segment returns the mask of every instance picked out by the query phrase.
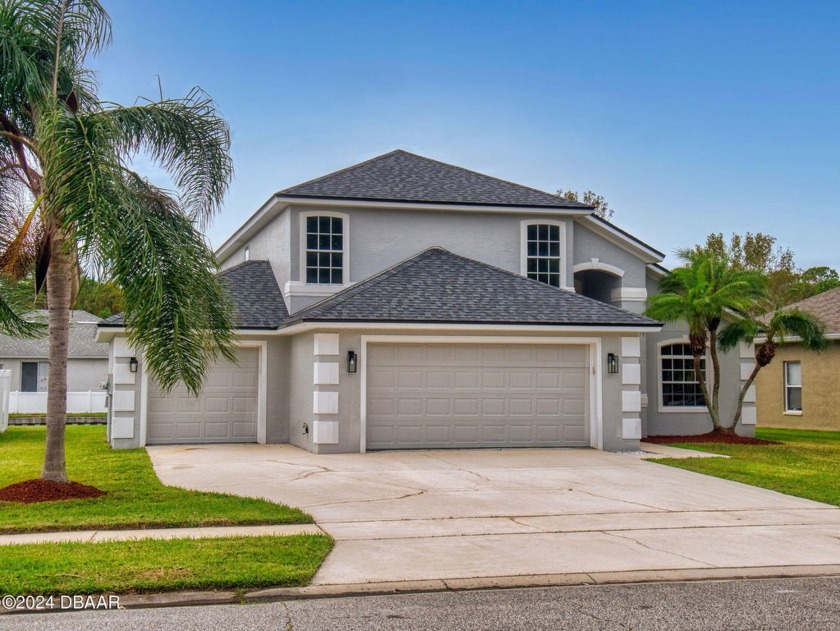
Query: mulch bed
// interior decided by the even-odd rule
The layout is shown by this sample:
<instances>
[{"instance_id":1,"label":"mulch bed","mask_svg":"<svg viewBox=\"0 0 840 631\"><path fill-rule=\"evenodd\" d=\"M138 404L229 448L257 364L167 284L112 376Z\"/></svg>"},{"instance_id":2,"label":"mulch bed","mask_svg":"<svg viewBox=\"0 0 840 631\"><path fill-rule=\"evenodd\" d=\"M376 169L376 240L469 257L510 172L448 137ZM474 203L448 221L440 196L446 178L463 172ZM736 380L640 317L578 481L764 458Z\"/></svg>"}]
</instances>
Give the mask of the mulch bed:
<instances>
[{"instance_id":1,"label":"mulch bed","mask_svg":"<svg viewBox=\"0 0 840 631\"><path fill-rule=\"evenodd\" d=\"M13 484L0 489L0 501L26 503L30 503L77 499L86 499L98 497L107 493L94 487L75 482L60 483L39 479L34 479Z\"/></svg>"},{"instance_id":2,"label":"mulch bed","mask_svg":"<svg viewBox=\"0 0 840 631\"><path fill-rule=\"evenodd\" d=\"M687 443L710 443L733 444L758 445L772 445L783 444L777 441L772 441L750 437L726 434L706 433L708 434L696 435L658 436L648 436L642 439L645 442L656 444Z\"/></svg>"}]
</instances>

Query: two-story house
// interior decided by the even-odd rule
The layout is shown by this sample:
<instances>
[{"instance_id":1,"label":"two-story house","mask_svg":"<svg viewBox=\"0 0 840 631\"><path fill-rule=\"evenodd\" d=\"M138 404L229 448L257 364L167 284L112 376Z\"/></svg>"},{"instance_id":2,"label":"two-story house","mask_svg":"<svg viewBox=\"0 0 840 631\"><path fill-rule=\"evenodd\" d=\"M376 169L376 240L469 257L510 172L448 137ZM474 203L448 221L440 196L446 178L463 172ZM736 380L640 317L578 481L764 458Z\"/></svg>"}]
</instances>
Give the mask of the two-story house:
<instances>
[{"instance_id":1,"label":"two-story house","mask_svg":"<svg viewBox=\"0 0 840 631\"><path fill-rule=\"evenodd\" d=\"M100 340L110 342L112 400L108 437L116 447L172 443L241 442L290 443L319 454L399 449L589 446L609 450L635 450L644 435L704 433L712 427L696 382L684 328L663 325L643 315L647 297L658 290L664 254L594 214L591 207L541 191L405 152L395 151L276 193L217 250L223 279L236 303L239 321L238 363L215 364L198 398L178 388L166 396L144 370L142 357L127 345L123 320L116 316L100 325ZM739 352L725 357L721 382L724 411L734 406L742 374ZM748 401L740 430L749 434L755 421L754 405Z\"/></svg>"}]
</instances>

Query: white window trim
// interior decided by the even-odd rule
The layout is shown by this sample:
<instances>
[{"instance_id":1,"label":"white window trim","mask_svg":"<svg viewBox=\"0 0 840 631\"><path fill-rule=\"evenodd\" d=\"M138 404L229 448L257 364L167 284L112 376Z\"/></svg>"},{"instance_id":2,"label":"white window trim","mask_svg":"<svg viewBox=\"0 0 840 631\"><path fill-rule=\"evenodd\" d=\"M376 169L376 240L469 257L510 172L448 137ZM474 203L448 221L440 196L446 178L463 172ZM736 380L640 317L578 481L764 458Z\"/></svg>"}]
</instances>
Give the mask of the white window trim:
<instances>
[{"instance_id":1,"label":"white window trim","mask_svg":"<svg viewBox=\"0 0 840 631\"><path fill-rule=\"evenodd\" d=\"M350 227L349 214L337 211L318 210L316 211L301 211L298 216L299 244L299 266L298 281L289 283L290 288L293 292L301 287L319 287L328 295L336 292L338 288L343 288L350 284ZM342 275L343 283L339 284L306 283L306 276L306 220L310 217L321 217L323 216L335 217L343 219L343 257L342 261L343 267Z\"/></svg>"},{"instance_id":2,"label":"white window trim","mask_svg":"<svg viewBox=\"0 0 840 631\"><path fill-rule=\"evenodd\" d=\"M369 344L384 343L455 344L544 344L579 345L589 346L589 396L590 447L603 450L603 437L602 340L598 337L542 337L520 336L486 336L466 335L462 336L430 335L361 335L359 357L361 378L360 389L361 393L360 412L360 453L366 453L367 399L367 349Z\"/></svg>"},{"instance_id":3,"label":"white window trim","mask_svg":"<svg viewBox=\"0 0 840 631\"><path fill-rule=\"evenodd\" d=\"M529 219L520 221L520 271L521 275L527 278L527 264L528 260L527 247L527 238L528 226L533 225L550 225L559 227L560 253L560 288L570 291L574 291L574 287L568 287L566 283L568 282L567 273L567 249L566 224L563 220L545 219Z\"/></svg>"},{"instance_id":4,"label":"white window trim","mask_svg":"<svg viewBox=\"0 0 840 631\"><path fill-rule=\"evenodd\" d=\"M788 382L787 365L793 363L799 364L800 368L800 381L802 381L802 376L801 372L802 368L801 361L797 360L790 361L783 361L784 405L785 409L783 414L793 416L801 416L803 413L803 409L797 410L789 408L788 390L791 388L799 388L800 392L800 402L801 402L803 386L801 382L798 386L789 384Z\"/></svg>"},{"instance_id":5,"label":"white window trim","mask_svg":"<svg viewBox=\"0 0 840 631\"><path fill-rule=\"evenodd\" d=\"M685 344L689 343L689 336L682 336L684 337L660 341L657 344L656 363L655 367L658 390L658 400L657 404L659 413L669 414L680 413L708 413L708 406L664 406L663 401L664 395L663 391L662 368L662 347L669 346L675 344ZM713 388L713 375L710 369L711 365L711 359L708 349L706 354L707 378L707 389Z\"/></svg>"}]
</instances>

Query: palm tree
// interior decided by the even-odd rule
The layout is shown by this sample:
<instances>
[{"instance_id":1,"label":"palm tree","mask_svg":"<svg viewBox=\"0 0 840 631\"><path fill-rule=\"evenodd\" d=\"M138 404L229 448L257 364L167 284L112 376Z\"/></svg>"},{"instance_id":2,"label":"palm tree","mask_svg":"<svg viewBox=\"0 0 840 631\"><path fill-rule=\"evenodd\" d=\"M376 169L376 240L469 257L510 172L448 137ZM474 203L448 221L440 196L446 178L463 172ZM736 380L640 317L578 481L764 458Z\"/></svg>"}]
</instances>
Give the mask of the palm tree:
<instances>
[{"instance_id":1,"label":"palm tree","mask_svg":"<svg viewBox=\"0 0 840 631\"><path fill-rule=\"evenodd\" d=\"M649 298L646 316L665 322L686 322L689 327L689 343L693 358L695 377L702 391L713 425L713 432L732 433L734 426L723 426L720 417L719 397L721 380L718 350L718 334L725 319L740 319L755 311L757 306L766 299L767 278L758 272L734 268L727 255L684 248L677 253L684 265L673 270L660 281L661 293ZM711 389L701 367L701 361L708 351L711 358L713 377Z\"/></svg>"},{"instance_id":2,"label":"palm tree","mask_svg":"<svg viewBox=\"0 0 840 631\"><path fill-rule=\"evenodd\" d=\"M748 379L742 386L737 407L731 424L733 429L740 419L746 393L755 381L761 369L770 364L775 356L777 344L784 343L792 338L808 350L819 352L826 349L829 343L824 334L824 326L818 319L809 313L796 308L786 309L776 306L771 315L758 318L748 317L732 322L720 333L720 348L725 351L733 349L742 341L753 343L756 338L762 340L755 347L755 364Z\"/></svg>"},{"instance_id":3,"label":"palm tree","mask_svg":"<svg viewBox=\"0 0 840 631\"><path fill-rule=\"evenodd\" d=\"M84 66L87 56L99 53L111 40L110 18L97 0L0 0L0 220L6 236L0 244L0 273L13 281L34 271L35 292L46 291L48 305L49 371L46 451L42 479L67 482L65 466L66 376L69 312L76 298L82 269L122 287L129 342L142 351L146 366L165 390L182 380L193 392L199 389L210 361L220 353L232 359L232 307L214 273L216 262L199 230L218 209L232 176L228 127L207 95L196 89L183 98L141 102L127 107L100 101L92 72ZM170 192L157 187L131 169L132 159L142 152L166 170L177 190ZM0 306L0 321L7 327L22 326L13 311Z\"/></svg>"}]
</instances>

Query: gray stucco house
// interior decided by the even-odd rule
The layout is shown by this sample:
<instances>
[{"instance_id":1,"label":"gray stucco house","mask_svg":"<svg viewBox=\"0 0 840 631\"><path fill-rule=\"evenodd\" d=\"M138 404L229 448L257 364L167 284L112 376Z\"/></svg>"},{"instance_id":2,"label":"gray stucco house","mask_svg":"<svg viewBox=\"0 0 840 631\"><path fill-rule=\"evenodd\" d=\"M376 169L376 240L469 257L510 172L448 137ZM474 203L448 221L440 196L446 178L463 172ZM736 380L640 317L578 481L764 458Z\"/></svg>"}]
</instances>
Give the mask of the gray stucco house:
<instances>
[{"instance_id":1,"label":"gray stucco house","mask_svg":"<svg viewBox=\"0 0 840 631\"><path fill-rule=\"evenodd\" d=\"M143 357L128 346L120 316L101 322L98 339L109 342L112 392L108 436L115 447L173 443L238 442L290 443L319 454L392 449L589 446L609 450L635 450L644 435L702 433L712 427L693 376L686 331L642 316L648 296L658 291L664 254L594 214L591 207L534 189L398 150L276 193L217 250L222 277L236 303L239 319L238 365L221 362L213 368L200 397L191 397L183 388L165 396L144 370ZM734 406L741 380L741 356L749 351L725 355L721 387L725 408ZM754 403L748 402L739 431L750 434L755 421ZM137 373L128 369L132 357L140 361Z\"/></svg>"}]
</instances>

